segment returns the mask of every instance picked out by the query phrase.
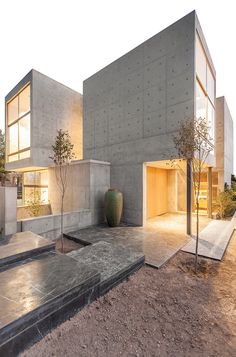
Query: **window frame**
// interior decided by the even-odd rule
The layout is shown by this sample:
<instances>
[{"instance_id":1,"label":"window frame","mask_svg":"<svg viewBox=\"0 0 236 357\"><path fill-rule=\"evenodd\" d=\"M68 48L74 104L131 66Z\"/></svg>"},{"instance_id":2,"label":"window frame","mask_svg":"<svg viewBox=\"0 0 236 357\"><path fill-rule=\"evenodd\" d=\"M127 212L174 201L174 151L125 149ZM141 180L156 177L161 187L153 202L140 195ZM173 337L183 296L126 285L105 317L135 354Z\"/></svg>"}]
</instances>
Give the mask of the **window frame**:
<instances>
[{"instance_id":1,"label":"window frame","mask_svg":"<svg viewBox=\"0 0 236 357\"><path fill-rule=\"evenodd\" d=\"M29 151L29 155L28 159L30 157L31 139L31 82L28 82L6 103L6 120L8 135L7 133L8 139L7 158L7 162L13 162L18 161L24 159L20 159L20 154L24 152ZM19 123L25 116L30 115L30 144L27 148L19 149L20 147L20 128ZM30 103L29 110L23 114L19 116L19 112L20 108L19 98L20 94L28 87L30 87ZM10 152L10 127L14 125L17 124L18 142L18 150L13 152ZM16 99L17 97L17 106L18 118L9 123L9 116L8 118L9 111L8 107L11 102ZM19 156L17 160L10 161L9 158L10 157L15 155Z\"/></svg>"}]
</instances>

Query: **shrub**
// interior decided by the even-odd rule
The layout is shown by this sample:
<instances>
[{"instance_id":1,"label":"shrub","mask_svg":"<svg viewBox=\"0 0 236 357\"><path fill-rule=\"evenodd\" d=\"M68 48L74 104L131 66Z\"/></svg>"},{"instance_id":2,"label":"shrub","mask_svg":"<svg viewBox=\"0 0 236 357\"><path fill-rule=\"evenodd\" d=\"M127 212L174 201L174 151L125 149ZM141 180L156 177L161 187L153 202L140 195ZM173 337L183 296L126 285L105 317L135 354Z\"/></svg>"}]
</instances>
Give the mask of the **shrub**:
<instances>
[{"instance_id":1,"label":"shrub","mask_svg":"<svg viewBox=\"0 0 236 357\"><path fill-rule=\"evenodd\" d=\"M37 191L31 193L29 199L27 201L27 211L29 212L30 216L36 217L40 215L41 209L41 204L42 204L40 195L41 194Z\"/></svg>"},{"instance_id":2,"label":"shrub","mask_svg":"<svg viewBox=\"0 0 236 357\"><path fill-rule=\"evenodd\" d=\"M215 209L216 209L218 214L221 219L227 217L227 216L231 216L234 214L236 207L236 203L234 200L234 195L232 190L227 189L224 191L220 192L216 200Z\"/></svg>"}]
</instances>

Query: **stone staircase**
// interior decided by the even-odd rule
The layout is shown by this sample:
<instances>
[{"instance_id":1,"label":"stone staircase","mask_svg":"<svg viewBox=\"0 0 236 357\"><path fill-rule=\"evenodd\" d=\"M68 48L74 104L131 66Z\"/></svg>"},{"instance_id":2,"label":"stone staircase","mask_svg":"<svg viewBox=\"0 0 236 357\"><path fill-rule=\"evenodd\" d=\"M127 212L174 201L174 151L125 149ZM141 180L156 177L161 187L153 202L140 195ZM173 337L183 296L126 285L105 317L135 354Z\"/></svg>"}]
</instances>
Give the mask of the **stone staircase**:
<instances>
[{"instance_id":1,"label":"stone staircase","mask_svg":"<svg viewBox=\"0 0 236 357\"><path fill-rule=\"evenodd\" d=\"M45 336L48 332L77 312L84 306L105 293L115 285L125 279L144 264L144 255L127 251L123 248L106 242L98 242L67 254L66 255L55 253L55 244L46 239L29 232L22 232L10 238L0 245L0 356L14 356Z\"/></svg>"}]
</instances>

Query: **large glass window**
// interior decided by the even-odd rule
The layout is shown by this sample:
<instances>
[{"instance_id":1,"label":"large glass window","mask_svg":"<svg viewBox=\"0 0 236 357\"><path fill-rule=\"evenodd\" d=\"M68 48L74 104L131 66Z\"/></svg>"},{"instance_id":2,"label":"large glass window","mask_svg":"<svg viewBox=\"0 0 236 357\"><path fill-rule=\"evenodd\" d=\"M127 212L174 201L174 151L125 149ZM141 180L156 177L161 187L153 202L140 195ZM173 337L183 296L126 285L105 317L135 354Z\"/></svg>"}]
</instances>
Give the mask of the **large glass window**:
<instances>
[{"instance_id":1,"label":"large glass window","mask_svg":"<svg viewBox=\"0 0 236 357\"><path fill-rule=\"evenodd\" d=\"M7 114L8 136L8 162L10 162L30 157L30 85L27 85L22 91L9 102L7 104Z\"/></svg>"},{"instance_id":2,"label":"large glass window","mask_svg":"<svg viewBox=\"0 0 236 357\"><path fill-rule=\"evenodd\" d=\"M19 98L19 118L30 111L30 86L28 85L21 93L20 91Z\"/></svg>"},{"instance_id":3,"label":"large glass window","mask_svg":"<svg viewBox=\"0 0 236 357\"><path fill-rule=\"evenodd\" d=\"M208 99L207 106L207 120L209 128L209 131L210 139L212 139L214 143L215 139L215 112L214 108L209 100Z\"/></svg>"},{"instance_id":4,"label":"large glass window","mask_svg":"<svg viewBox=\"0 0 236 357\"><path fill-rule=\"evenodd\" d=\"M8 125L9 125L13 122L18 119L18 99L17 97L15 98L9 103L8 104L7 109L8 121Z\"/></svg>"},{"instance_id":5,"label":"large glass window","mask_svg":"<svg viewBox=\"0 0 236 357\"><path fill-rule=\"evenodd\" d=\"M12 153L17 152L18 150L18 124L16 123L9 127L9 152Z\"/></svg>"},{"instance_id":6,"label":"large glass window","mask_svg":"<svg viewBox=\"0 0 236 357\"><path fill-rule=\"evenodd\" d=\"M196 87L196 116L199 120L199 118L206 119L207 117L207 98L199 83L200 82L197 82Z\"/></svg>"},{"instance_id":7,"label":"large glass window","mask_svg":"<svg viewBox=\"0 0 236 357\"><path fill-rule=\"evenodd\" d=\"M196 118L205 118L209 127L209 134L211 139L214 145L215 137L215 79L213 75L205 53L200 39L198 34L196 34Z\"/></svg>"},{"instance_id":8,"label":"large glass window","mask_svg":"<svg viewBox=\"0 0 236 357\"><path fill-rule=\"evenodd\" d=\"M212 103L214 104L215 100L215 80L209 67L208 65L207 67L207 93Z\"/></svg>"},{"instance_id":9,"label":"large glass window","mask_svg":"<svg viewBox=\"0 0 236 357\"><path fill-rule=\"evenodd\" d=\"M30 114L29 114L25 116L19 121L19 150L21 150L30 147Z\"/></svg>"},{"instance_id":10,"label":"large glass window","mask_svg":"<svg viewBox=\"0 0 236 357\"><path fill-rule=\"evenodd\" d=\"M198 35L196 35L196 71L197 75L203 86L206 90L206 80L207 66L207 62L205 54L201 43Z\"/></svg>"}]
</instances>

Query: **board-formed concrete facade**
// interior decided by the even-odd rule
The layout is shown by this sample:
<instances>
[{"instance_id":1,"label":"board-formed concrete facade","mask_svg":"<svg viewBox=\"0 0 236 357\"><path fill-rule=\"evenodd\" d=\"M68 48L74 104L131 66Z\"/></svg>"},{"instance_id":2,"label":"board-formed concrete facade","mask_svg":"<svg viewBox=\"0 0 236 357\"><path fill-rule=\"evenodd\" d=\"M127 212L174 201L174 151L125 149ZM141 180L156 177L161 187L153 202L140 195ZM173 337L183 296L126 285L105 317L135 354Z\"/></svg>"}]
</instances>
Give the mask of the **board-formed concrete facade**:
<instances>
[{"instance_id":1,"label":"board-formed concrete facade","mask_svg":"<svg viewBox=\"0 0 236 357\"><path fill-rule=\"evenodd\" d=\"M111 186L120 189L124 195L124 217L126 221L138 224L143 224L145 202L143 189L144 183L143 166L145 162L170 159L175 153L173 145L173 134L178 130L179 122L195 117L195 39L197 30L213 72L215 74L214 67L202 31L194 11L109 65L91 77L84 81L84 110L83 114L84 126L84 159L92 158L111 162Z\"/></svg>"}]
</instances>

